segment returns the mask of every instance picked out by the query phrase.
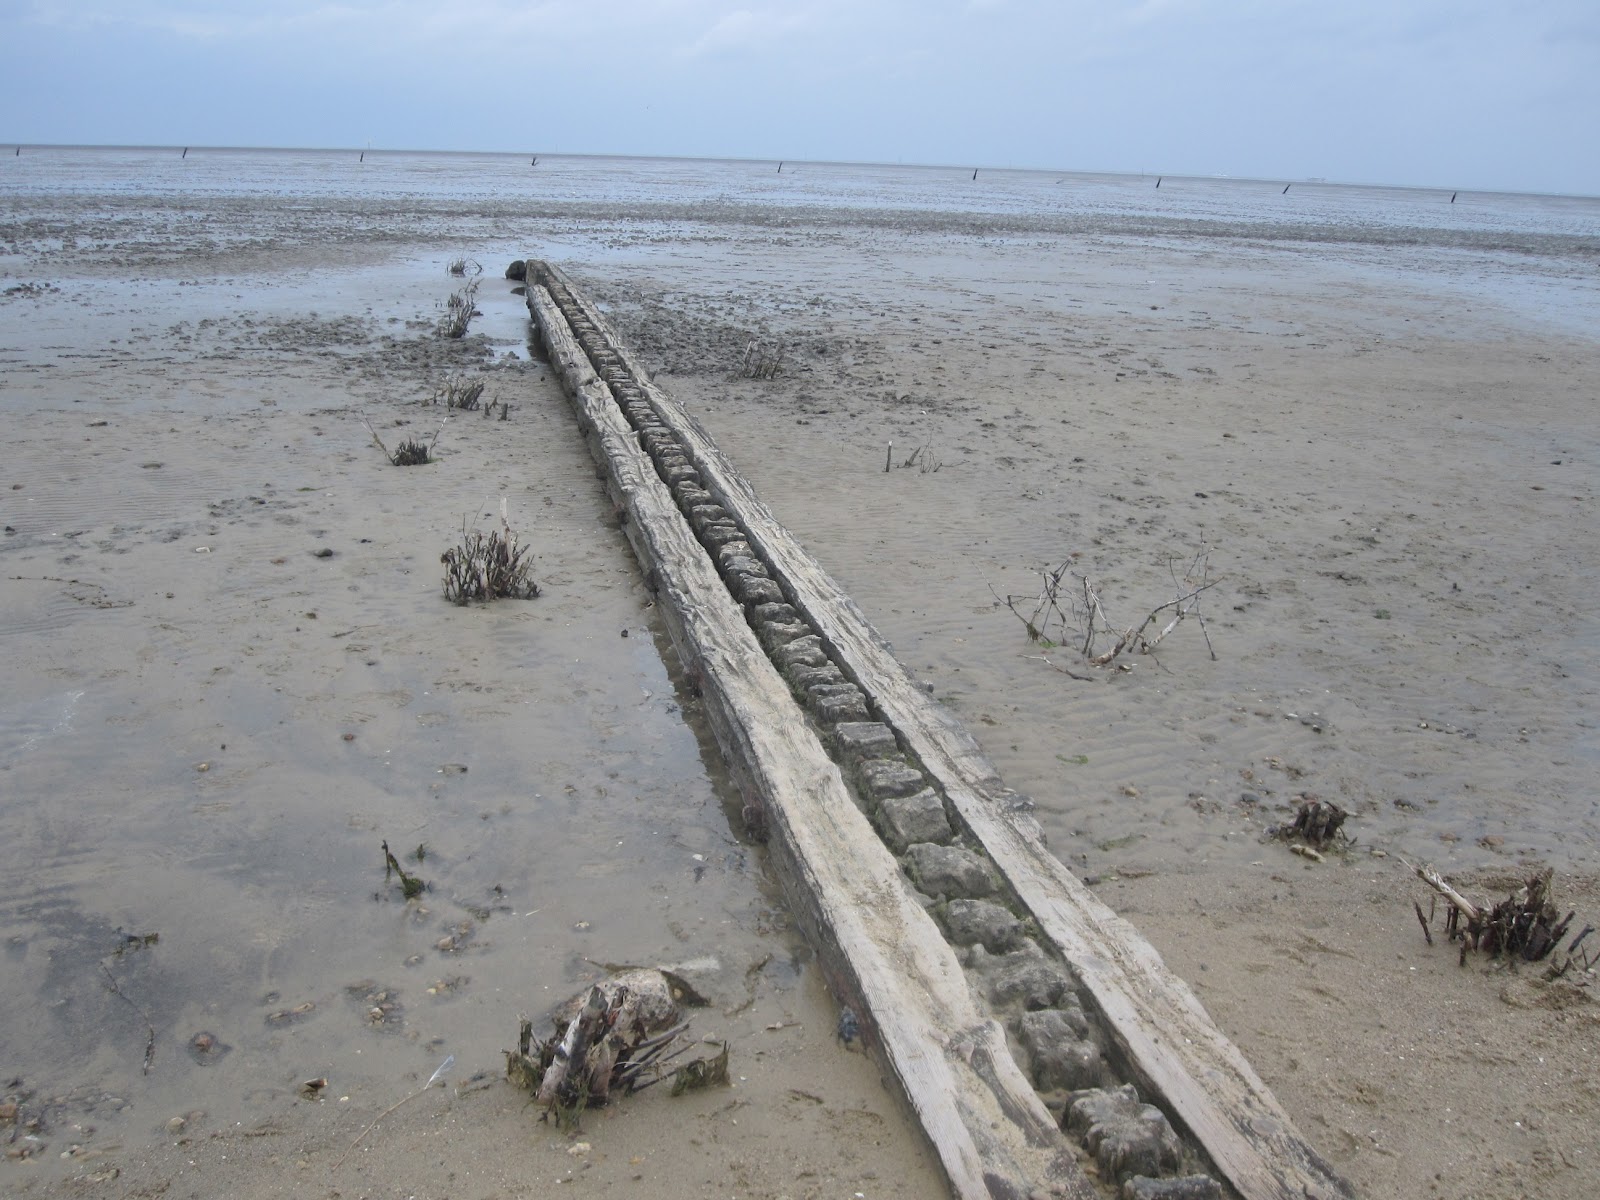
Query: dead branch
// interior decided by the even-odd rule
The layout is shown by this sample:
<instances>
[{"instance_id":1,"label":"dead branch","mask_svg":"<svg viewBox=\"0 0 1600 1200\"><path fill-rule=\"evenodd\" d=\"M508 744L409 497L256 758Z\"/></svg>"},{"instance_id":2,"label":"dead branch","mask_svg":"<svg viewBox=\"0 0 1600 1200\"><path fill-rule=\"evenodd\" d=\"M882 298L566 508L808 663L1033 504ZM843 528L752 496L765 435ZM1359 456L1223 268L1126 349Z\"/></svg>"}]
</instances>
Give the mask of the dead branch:
<instances>
[{"instance_id":1,"label":"dead branch","mask_svg":"<svg viewBox=\"0 0 1600 1200\"><path fill-rule=\"evenodd\" d=\"M1481 918L1480 909L1445 882L1434 867L1410 863L1403 859L1402 863L1414 872L1417 876L1450 902L1457 909L1471 921L1475 921Z\"/></svg>"},{"instance_id":2,"label":"dead branch","mask_svg":"<svg viewBox=\"0 0 1600 1200\"><path fill-rule=\"evenodd\" d=\"M1148 655L1192 610L1191 604L1204 592L1217 584L1221 580L1212 580L1189 592L1152 610L1138 626L1129 628L1119 635L1112 649L1089 659L1094 666L1107 665L1131 645L1140 653ZM1143 636L1145 630L1156 621L1157 616L1168 609L1177 609L1173 619L1151 640ZM1094 610L1104 619L1098 596L1093 596Z\"/></svg>"},{"instance_id":3,"label":"dead branch","mask_svg":"<svg viewBox=\"0 0 1600 1200\"><path fill-rule=\"evenodd\" d=\"M120 985L104 962L99 965L106 976L111 991L134 1009L147 1025L147 1036L143 1060L142 1073L148 1076L154 1058L156 1035L155 1027L148 1013L135 1001L120 989Z\"/></svg>"},{"instance_id":4,"label":"dead branch","mask_svg":"<svg viewBox=\"0 0 1600 1200\"><path fill-rule=\"evenodd\" d=\"M359 415L374 441L387 458L393 463L394 457L375 430L363 410Z\"/></svg>"},{"instance_id":5,"label":"dead branch","mask_svg":"<svg viewBox=\"0 0 1600 1200\"><path fill-rule=\"evenodd\" d=\"M989 584L997 606L1006 606L1023 624L1030 639L1048 650L1071 642L1090 666L1108 666L1126 652L1150 654L1191 615L1199 622L1212 660L1218 658L1199 610L1200 596L1223 580L1209 578L1209 550L1199 551L1180 582L1173 560L1167 563L1176 591L1174 599L1152 609L1138 624L1121 628L1109 618L1095 585L1090 576L1070 571L1076 554L1057 566L1041 569L1041 589L1036 597L1002 596ZM1096 653L1096 640L1103 635L1113 639L1109 649ZM1151 636L1146 633L1167 612L1171 617ZM1070 575L1076 586L1064 594L1064 586ZM911 466L919 456L915 452L901 466ZM1070 598L1075 591L1080 598Z\"/></svg>"}]
</instances>

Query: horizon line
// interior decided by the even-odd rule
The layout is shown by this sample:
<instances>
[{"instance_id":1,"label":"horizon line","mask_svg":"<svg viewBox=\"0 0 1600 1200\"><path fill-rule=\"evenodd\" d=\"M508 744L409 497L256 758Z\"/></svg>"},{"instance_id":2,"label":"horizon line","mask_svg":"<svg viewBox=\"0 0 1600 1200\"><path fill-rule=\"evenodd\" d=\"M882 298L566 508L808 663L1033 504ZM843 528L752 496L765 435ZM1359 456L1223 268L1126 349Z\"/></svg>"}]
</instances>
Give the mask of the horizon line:
<instances>
[{"instance_id":1,"label":"horizon line","mask_svg":"<svg viewBox=\"0 0 1600 1200\"><path fill-rule=\"evenodd\" d=\"M869 167L924 170L981 171L1145 178L1152 176L1176 180L1301 185L1347 188L1374 188L1409 191L1600 200L1600 194L1543 191L1511 188L1346 180L1321 177L1300 177L1148 170L970 163L892 162L870 159L816 159L742 155L648 154L600 151L536 151L353 146L221 145L170 143L97 143L0 141L22 150L153 150L270 153L433 155L586 159L621 159L687 162L802 164L813 166Z\"/></svg>"}]
</instances>

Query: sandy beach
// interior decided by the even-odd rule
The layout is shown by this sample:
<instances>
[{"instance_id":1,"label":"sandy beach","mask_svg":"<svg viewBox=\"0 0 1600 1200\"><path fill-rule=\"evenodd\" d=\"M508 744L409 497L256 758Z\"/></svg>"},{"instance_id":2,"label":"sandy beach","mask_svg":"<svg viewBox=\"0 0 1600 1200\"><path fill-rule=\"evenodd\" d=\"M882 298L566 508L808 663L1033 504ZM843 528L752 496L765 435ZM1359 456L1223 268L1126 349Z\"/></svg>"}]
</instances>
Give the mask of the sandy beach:
<instances>
[{"instance_id":1,"label":"sandy beach","mask_svg":"<svg viewBox=\"0 0 1600 1200\"><path fill-rule=\"evenodd\" d=\"M0 942L0 1099L12 1105L0 1190L22 1196L281 1195L284 1183L324 1196L589 1196L938 1196L934 1164L871 1062L835 1037L837 1014L765 873L558 388L532 350L507 261L535 254L562 263L1000 768L1033 799L1055 852L1158 947L1318 1147L1365 1197L1581 1197L1598 1188L1600 1007L1582 967L1557 980L1423 941L1406 861L1431 862L1471 895L1495 898L1550 865L1558 904L1600 924L1595 511L1599 203L1486 197L1309 187L1261 200L1235 182L1166 180L1157 211L1136 178L997 176L981 194L932 174L806 164L779 182L732 164L542 160L536 190L499 160L418 156L359 179L331 159L65 151L8 162L0 188L0 401L11 449L0 475ZM610 962L676 963L708 994L695 1034L732 1040L735 1087L675 1099L650 1091L562 1133L498 1078L520 1014L539 1016ZM1157 651L1119 672L1030 641L1004 596L1030 609L1045 570L1070 562L1122 622L1162 605L1199 555L1219 584ZM441 598L438 556L468 526L498 520L501 497L534 554L540 598L460 610ZM1310 795L1347 808L1348 849L1309 863L1269 836ZM460 255L484 266L471 334L457 342L434 330ZM452 372L482 379L506 421L427 402ZM431 436L447 414L434 465L392 468L369 437ZM410 905L382 872L386 838L432 884ZM418 1088L449 1054L448 1083L405 1102L337 1165L371 1120ZM741 373L751 340L784 350L774 379Z\"/></svg>"}]
</instances>

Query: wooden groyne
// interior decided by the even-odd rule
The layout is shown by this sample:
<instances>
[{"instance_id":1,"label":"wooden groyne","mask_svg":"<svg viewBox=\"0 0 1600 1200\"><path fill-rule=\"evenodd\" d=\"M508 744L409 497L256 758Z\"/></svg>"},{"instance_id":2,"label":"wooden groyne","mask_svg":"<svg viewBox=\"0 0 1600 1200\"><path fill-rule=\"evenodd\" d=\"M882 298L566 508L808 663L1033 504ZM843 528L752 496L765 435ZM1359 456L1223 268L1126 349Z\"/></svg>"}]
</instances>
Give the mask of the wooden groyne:
<instances>
[{"instance_id":1,"label":"wooden groyne","mask_svg":"<svg viewBox=\"0 0 1600 1200\"><path fill-rule=\"evenodd\" d=\"M554 266L527 263L528 306L659 604L686 676L698 687L751 828L765 836L789 897L835 991L915 1113L959 1198L1136 1196L1142 1200L1345 1198L1353 1191L1303 1139L1260 1079L1152 947L1049 854L1028 799L1005 787L977 744L952 715L917 688L859 609L777 521L695 421L650 379L596 308Z\"/></svg>"}]
</instances>

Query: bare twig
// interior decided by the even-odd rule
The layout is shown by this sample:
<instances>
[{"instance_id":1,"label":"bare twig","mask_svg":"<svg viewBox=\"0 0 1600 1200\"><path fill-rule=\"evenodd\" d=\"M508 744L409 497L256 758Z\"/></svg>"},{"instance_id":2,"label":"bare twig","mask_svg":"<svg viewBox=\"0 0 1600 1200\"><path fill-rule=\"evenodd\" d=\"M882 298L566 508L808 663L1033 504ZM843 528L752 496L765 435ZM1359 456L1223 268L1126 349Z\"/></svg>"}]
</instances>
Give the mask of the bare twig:
<instances>
[{"instance_id":1,"label":"bare twig","mask_svg":"<svg viewBox=\"0 0 1600 1200\"><path fill-rule=\"evenodd\" d=\"M387 458L393 463L394 457L375 430L363 410L358 413L374 441Z\"/></svg>"},{"instance_id":2,"label":"bare twig","mask_svg":"<svg viewBox=\"0 0 1600 1200\"><path fill-rule=\"evenodd\" d=\"M1414 908L1418 919L1424 933L1427 944L1431 946L1433 943L1428 917L1424 914L1418 902L1414 900Z\"/></svg>"},{"instance_id":3,"label":"bare twig","mask_svg":"<svg viewBox=\"0 0 1600 1200\"><path fill-rule=\"evenodd\" d=\"M1402 863L1414 872L1417 876L1450 902L1470 921L1477 921L1481 916L1481 910L1444 881L1435 868L1408 862L1402 858Z\"/></svg>"},{"instance_id":4,"label":"bare twig","mask_svg":"<svg viewBox=\"0 0 1600 1200\"><path fill-rule=\"evenodd\" d=\"M443 399L448 409L471 410L477 408L485 388L485 383L481 380L470 380L461 375L452 375L434 391L428 403L436 405Z\"/></svg>"},{"instance_id":5,"label":"bare twig","mask_svg":"<svg viewBox=\"0 0 1600 1200\"><path fill-rule=\"evenodd\" d=\"M1030 639L1043 645L1046 650L1071 641L1085 660L1093 666L1108 666L1126 652L1149 654L1192 614L1205 627L1198 608L1201 595L1222 580L1208 578L1208 550L1199 551L1181 582L1171 561L1167 564L1176 590L1175 598L1152 609L1139 624L1123 627L1114 624L1108 615L1095 584L1089 576L1070 571L1076 555L1057 566L1041 569L1041 589L1027 610L1019 604L1021 597L1000 595L989 585L998 605L1007 606L1024 625ZM1070 573L1075 581L1076 599L1063 599L1063 587ZM1096 652L1096 640L1103 634L1113 639L1108 649ZM1145 634L1166 613L1172 614L1152 636ZM1204 637L1213 661L1217 657L1207 631ZM901 465L910 465L918 458L915 453Z\"/></svg>"},{"instance_id":6,"label":"bare twig","mask_svg":"<svg viewBox=\"0 0 1600 1200\"><path fill-rule=\"evenodd\" d=\"M770 347L756 339L748 343L742 362L741 370L744 377L754 379L771 379L779 372L786 348L780 344Z\"/></svg>"},{"instance_id":7,"label":"bare twig","mask_svg":"<svg viewBox=\"0 0 1600 1200\"><path fill-rule=\"evenodd\" d=\"M384 1119L402 1106L431 1088L435 1082L441 1082L443 1077L455 1061L453 1054L448 1056L440 1066L422 1087L404 1097L377 1116L355 1139L333 1166L336 1171L365 1137Z\"/></svg>"},{"instance_id":8,"label":"bare twig","mask_svg":"<svg viewBox=\"0 0 1600 1200\"><path fill-rule=\"evenodd\" d=\"M156 1034L153 1022L146 1011L122 990L106 965L102 962L100 966L107 978L111 991L131 1006L147 1024L147 1038L143 1062L142 1074L148 1075L153 1062Z\"/></svg>"}]
</instances>

